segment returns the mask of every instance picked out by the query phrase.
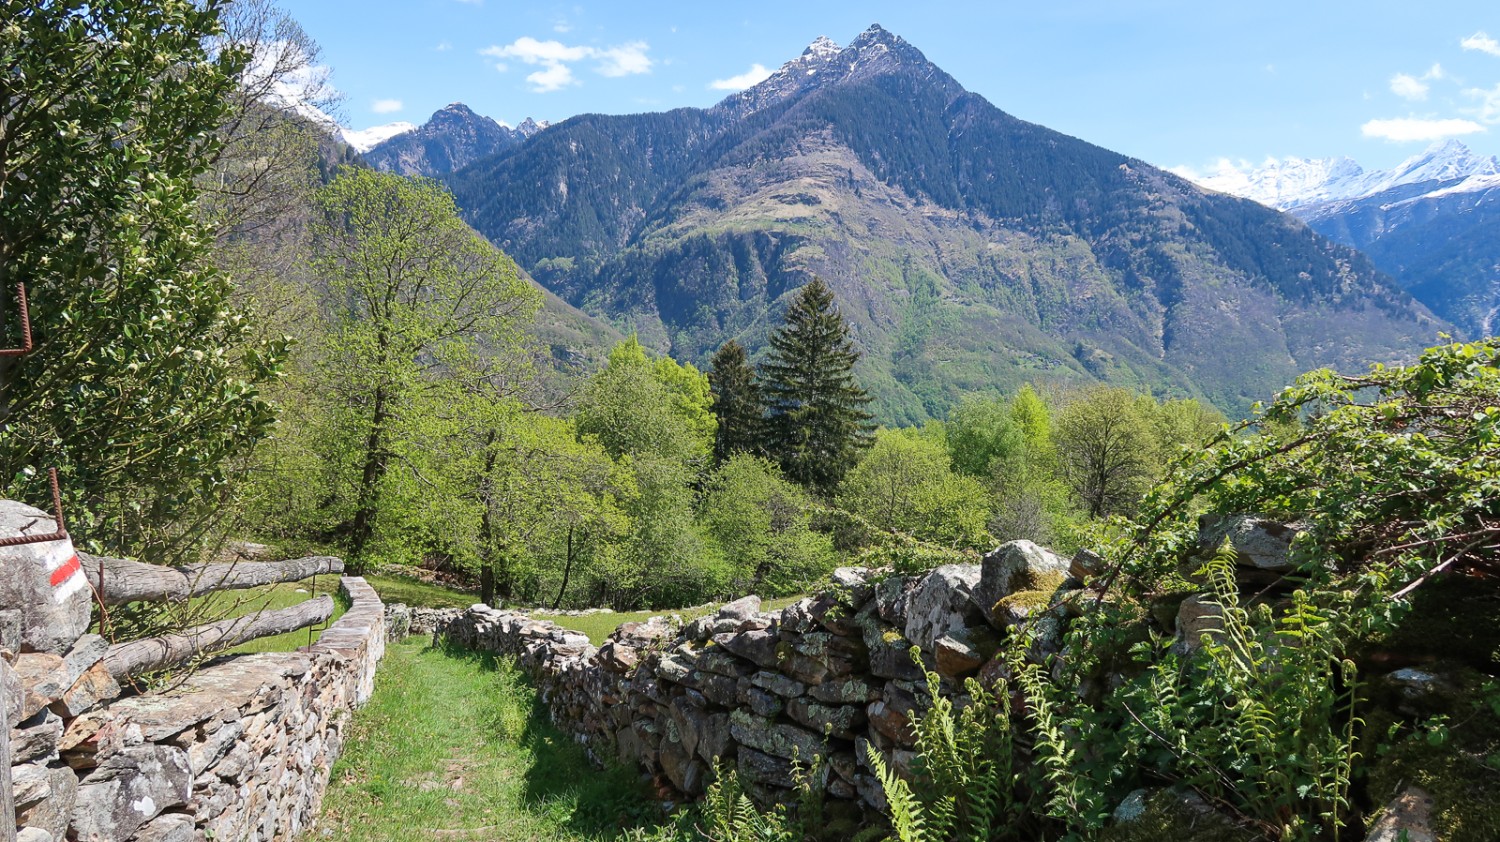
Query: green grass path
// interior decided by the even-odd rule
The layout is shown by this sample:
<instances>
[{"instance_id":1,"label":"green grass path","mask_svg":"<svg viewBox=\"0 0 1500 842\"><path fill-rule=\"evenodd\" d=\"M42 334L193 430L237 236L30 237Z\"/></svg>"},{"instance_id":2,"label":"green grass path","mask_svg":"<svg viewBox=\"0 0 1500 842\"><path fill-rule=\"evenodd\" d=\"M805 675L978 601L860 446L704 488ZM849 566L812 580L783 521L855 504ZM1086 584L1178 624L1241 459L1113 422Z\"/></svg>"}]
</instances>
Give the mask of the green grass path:
<instances>
[{"instance_id":1,"label":"green grass path","mask_svg":"<svg viewBox=\"0 0 1500 842\"><path fill-rule=\"evenodd\" d=\"M654 819L655 803L639 779L623 771L600 772L589 767L581 749L548 724L530 683L506 662L467 652L431 648L428 640L415 637L389 647L378 673L374 697L355 716L342 757L335 766L319 826L308 839L371 842L420 839L469 840L599 840L616 838L621 829Z\"/></svg>"}]
</instances>

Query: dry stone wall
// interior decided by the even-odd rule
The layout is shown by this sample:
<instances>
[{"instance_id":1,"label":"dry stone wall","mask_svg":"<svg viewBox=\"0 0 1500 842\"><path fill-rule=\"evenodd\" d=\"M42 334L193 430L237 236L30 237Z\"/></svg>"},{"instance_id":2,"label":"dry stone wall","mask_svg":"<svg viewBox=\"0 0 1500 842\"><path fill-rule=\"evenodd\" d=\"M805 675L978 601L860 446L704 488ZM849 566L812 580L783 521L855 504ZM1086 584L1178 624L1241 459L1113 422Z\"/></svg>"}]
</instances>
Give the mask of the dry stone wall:
<instances>
[{"instance_id":1,"label":"dry stone wall","mask_svg":"<svg viewBox=\"0 0 1500 842\"><path fill-rule=\"evenodd\" d=\"M758 597L746 597L678 630L662 618L620 626L601 647L551 622L478 605L440 625L438 632L467 647L515 656L534 679L555 723L584 745L596 760L638 764L657 777L663 788L694 797L704 791L716 762L737 770L742 781L765 803L784 800L794 785L793 763L824 759L817 782L832 799L879 809L884 800L866 761L869 745L902 770L914 760L913 720L929 702L922 669L910 656L915 645L926 668L941 675L941 692L958 697L965 677L1003 668L995 658L1004 629L1031 618L1039 657L1062 641L1049 637L1048 613L1066 610L1055 597L1082 584L1069 576L1070 561L1026 541L1001 546L976 565L948 565L915 577L875 574L863 568L839 568L828 591L775 612L761 612Z\"/></svg>"},{"instance_id":2,"label":"dry stone wall","mask_svg":"<svg viewBox=\"0 0 1500 842\"><path fill-rule=\"evenodd\" d=\"M312 646L296 652L237 656L211 664L162 692L102 702L120 694L98 662L106 645L96 636L85 635L60 654L32 651L13 658L15 679L5 693L11 716L10 746L20 839L29 842L70 839L92 842L186 842L190 840L279 840L296 838L317 815L333 761L339 756L352 709L369 698L385 644L384 608L374 590L360 577L344 577L341 584L352 605Z\"/></svg>"}]
</instances>

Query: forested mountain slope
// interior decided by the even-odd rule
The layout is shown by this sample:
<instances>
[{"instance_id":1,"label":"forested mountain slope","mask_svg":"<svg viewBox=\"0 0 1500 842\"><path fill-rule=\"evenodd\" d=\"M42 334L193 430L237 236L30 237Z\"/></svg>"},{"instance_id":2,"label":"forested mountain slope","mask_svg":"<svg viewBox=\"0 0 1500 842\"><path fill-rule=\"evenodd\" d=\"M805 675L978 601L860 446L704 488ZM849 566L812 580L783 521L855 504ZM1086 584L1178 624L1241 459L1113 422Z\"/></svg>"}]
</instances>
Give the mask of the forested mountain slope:
<instances>
[{"instance_id":1,"label":"forested mountain slope","mask_svg":"<svg viewBox=\"0 0 1500 842\"><path fill-rule=\"evenodd\" d=\"M833 287L866 355L860 372L886 422L912 422L937 413L962 391L1014 387L1027 380L1099 380L1207 398L1230 410L1267 396L1302 370L1323 365L1351 368L1408 357L1445 327L1353 250L1325 240L1296 220L1249 201L1206 191L1168 172L1006 114L964 88L902 39L874 25L842 50L823 38L764 82L711 108L624 116L583 115L557 125L517 147L475 163L447 177L470 222L562 298L682 359L700 363L728 337L759 350L787 295L817 274Z\"/></svg>"}]
</instances>

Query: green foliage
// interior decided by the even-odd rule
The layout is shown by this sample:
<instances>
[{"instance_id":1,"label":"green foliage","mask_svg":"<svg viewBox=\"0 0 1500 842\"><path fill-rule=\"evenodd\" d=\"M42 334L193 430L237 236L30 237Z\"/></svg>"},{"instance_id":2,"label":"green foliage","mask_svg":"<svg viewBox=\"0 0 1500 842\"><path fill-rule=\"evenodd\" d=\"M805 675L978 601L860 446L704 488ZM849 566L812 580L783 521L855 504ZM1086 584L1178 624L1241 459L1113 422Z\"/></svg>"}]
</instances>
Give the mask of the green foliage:
<instances>
[{"instance_id":1,"label":"green foliage","mask_svg":"<svg viewBox=\"0 0 1500 842\"><path fill-rule=\"evenodd\" d=\"M1059 456L1063 474L1089 515L1096 518L1115 513L1129 513L1145 493L1152 477L1153 437L1150 417L1143 411L1142 400L1125 389L1101 386L1090 390L1064 406L1059 415L1056 433Z\"/></svg>"},{"instance_id":2,"label":"green foliage","mask_svg":"<svg viewBox=\"0 0 1500 842\"><path fill-rule=\"evenodd\" d=\"M700 506L700 519L708 536L717 544L733 574L729 588L732 593L753 593L764 596L779 596L797 592L809 582L818 579L835 567L835 557L829 537L811 530L813 503L804 489L783 479L777 466L762 458L737 452L710 475Z\"/></svg>"},{"instance_id":3,"label":"green foliage","mask_svg":"<svg viewBox=\"0 0 1500 842\"><path fill-rule=\"evenodd\" d=\"M1348 635L1337 607L1313 605L1305 591L1294 592L1290 606L1276 617L1265 604L1249 610L1241 606L1234 571L1234 551L1228 546L1205 567L1220 621L1201 636L1202 656L1183 663L1170 651L1152 654L1148 677L1127 689L1120 700L1129 716L1124 741L1143 747L1142 765L1170 780L1178 780L1257 824L1270 837L1283 840L1336 839L1351 810L1350 791L1355 763L1354 736L1360 721L1353 711L1358 698L1355 664L1340 655Z\"/></svg>"},{"instance_id":4,"label":"green foliage","mask_svg":"<svg viewBox=\"0 0 1500 842\"><path fill-rule=\"evenodd\" d=\"M717 424L714 446L714 464L722 464L734 454L741 452L754 453L759 451L764 437L764 420L765 408L754 372L748 362L744 349L735 340L729 340L714 354L708 376L712 395L712 408Z\"/></svg>"},{"instance_id":5,"label":"green foliage","mask_svg":"<svg viewBox=\"0 0 1500 842\"><path fill-rule=\"evenodd\" d=\"M607 366L590 380L575 412L580 435L595 437L613 457L645 454L686 463L700 463L711 450L716 420L709 409L710 400L708 378L690 365L682 365L665 356L652 359L634 336L613 348Z\"/></svg>"},{"instance_id":6,"label":"green foliage","mask_svg":"<svg viewBox=\"0 0 1500 842\"><path fill-rule=\"evenodd\" d=\"M954 703L940 692L941 682L937 673L925 672L929 706L915 727L917 761L913 770L915 785L896 774L873 744L867 748L867 759L881 785L889 807L894 840L901 842L938 842L1019 838L1027 822L1026 803L1018 799L1016 784L1022 769L1011 718L1010 689L1004 680L989 689L970 677L963 686L972 701L955 714ZM912 657L920 667L921 658L913 646Z\"/></svg>"},{"instance_id":7,"label":"green foliage","mask_svg":"<svg viewBox=\"0 0 1500 842\"><path fill-rule=\"evenodd\" d=\"M942 445L909 430L880 430L865 457L850 471L839 489L838 503L879 529L911 534L919 539L958 548L978 548L989 542L985 527L989 514L984 486L974 478L952 472L949 455Z\"/></svg>"},{"instance_id":8,"label":"green foliage","mask_svg":"<svg viewBox=\"0 0 1500 842\"><path fill-rule=\"evenodd\" d=\"M220 31L218 2L33 3L9 1L0 4L0 62L7 68L0 145L6 152L0 179L0 290L24 283L30 293L37 350L0 366L0 470L8 496L49 506L45 484L21 472L46 465L60 466L74 540L93 549L167 559L189 553L228 495L230 467L268 433L275 417L259 390L278 370L285 343L251 343L251 325L230 303L230 284L209 261L214 232L199 215L197 179L207 170L219 148L218 128L247 55L234 45L211 52L208 44ZM7 346L19 345L15 300L8 301L4 321Z\"/></svg>"},{"instance_id":9,"label":"green foliage","mask_svg":"<svg viewBox=\"0 0 1500 842\"><path fill-rule=\"evenodd\" d=\"M853 459L870 444L870 414L863 409L870 399L853 377L853 367L859 356L829 288L816 278L801 289L784 316L784 325L770 336L771 350L760 371L769 412L765 451L778 457L788 478L820 493L829 493L837 486Z\"/></svg>"},{"instance_id":10,"label":"green foliage","mask_svg":"<svg viewBox=\"0 0 1500 842\"><path fill-rule=\"evenodd\" d=\"M326 445L335 458L328 460L330 499L325 507L334 513L337 533L345 536L352 563L360 564L380 528L388 535L405 534L402 507L391 505L393 493L413 500L417 495L392 484L421 476L413 469L427 454L422 428L435 407L449 402L460 375L483 370L483 353L498 357L524 340L521 330L539 307L539 294L518 277L514 263L461 222L450 195L434 182L361 169L345 169L317 195L321 217L315 232L316 268L328 286L323 311L335 327L321 356L322 382L331 400L331 428ZM404 477L391 468L406 468Z\"/></svg>"},{"instance_id":11,"label":"green foliage","mask_svg":"<svg viewBox=\"0 0 1500 842\"><path fill-rule=\"evenodd\" d=\"M965 397L950 414L944 428L954 470L965 475L981 479L987 478L998 467L1005 465L1018 458L1029 445L1025 432L1016 422L1012 408L999 398L971 395Z\"/></svg>"}]
</instances>

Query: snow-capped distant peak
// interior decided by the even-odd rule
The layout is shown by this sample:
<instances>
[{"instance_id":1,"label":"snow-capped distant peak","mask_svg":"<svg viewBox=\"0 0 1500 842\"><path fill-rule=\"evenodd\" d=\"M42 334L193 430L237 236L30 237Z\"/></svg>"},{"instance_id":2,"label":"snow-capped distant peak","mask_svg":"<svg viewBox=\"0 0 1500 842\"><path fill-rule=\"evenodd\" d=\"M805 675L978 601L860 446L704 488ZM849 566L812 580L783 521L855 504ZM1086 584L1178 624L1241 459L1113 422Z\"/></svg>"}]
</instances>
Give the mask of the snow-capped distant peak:
<instances>
[{"instance_id":1,"label":"snow-capped distant peak","mask_svg":"<svg viewBox=\"0 0 1500 842\"><path fill-rule=\"evenodd\" d=\"M1356 200L1375 195L1400 186L1443 182L1442 192L1461 192L1492 183L1490 177L1500 175L1500 160L1474 155L1462 142L1447 140L1436 143L1390 170L1366 171L1348 157L1321 159L1269 158L1259 166L1221 160L1211 173L1201 174L1181 168L1177 172L1207 188L1247 198L1280 210L1286 210L1326 202Z\"/></svg>"},{"instance_id":2,"label":"snow-capped distant peak","mask_svg":"<svg viewBox=\"0 0 1500 842\"><path fill-rule=\"evenodd\" d=\"M383 142L391 138L414 131L418 128L415 124L404 121L400 121L359 130L340 129L344 141L360 153L366 152Z\"/></svg>"}]
</instances>

